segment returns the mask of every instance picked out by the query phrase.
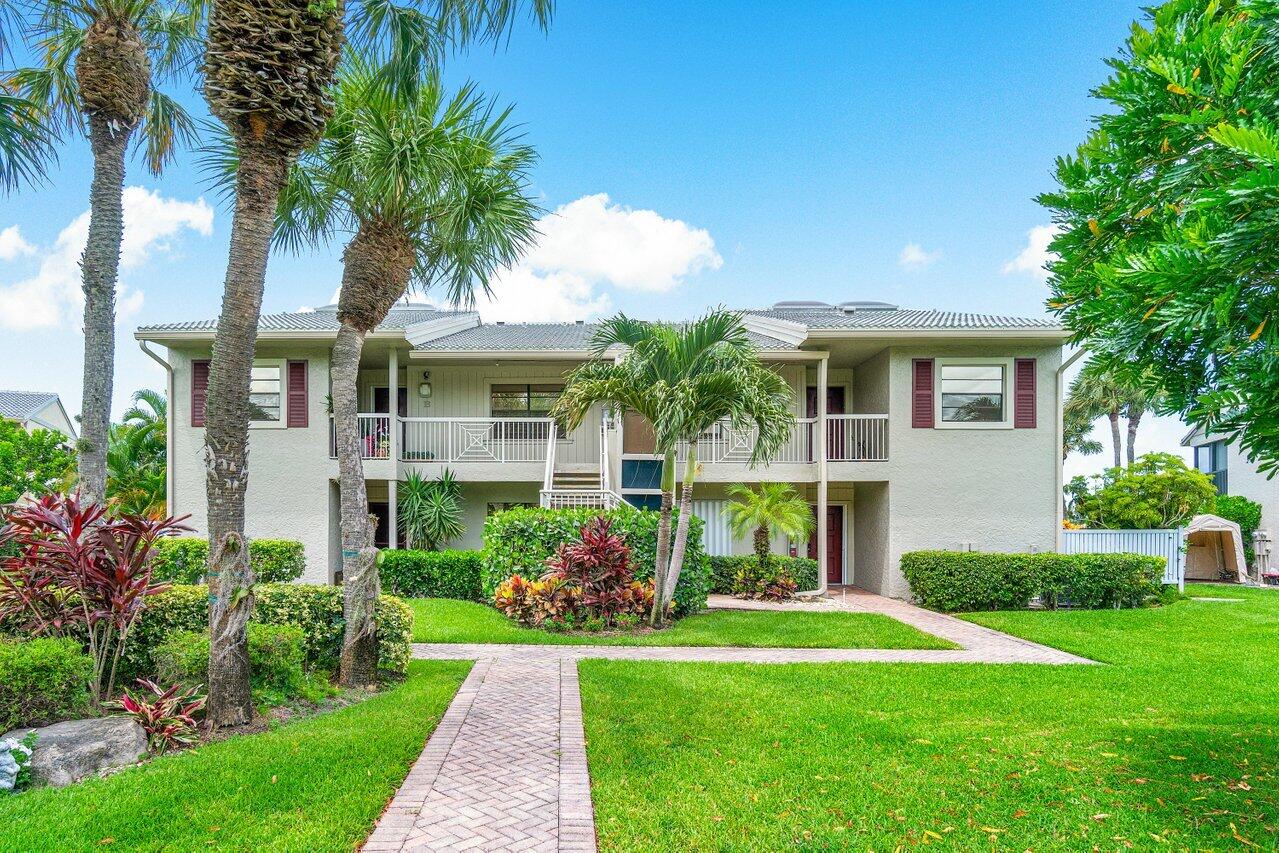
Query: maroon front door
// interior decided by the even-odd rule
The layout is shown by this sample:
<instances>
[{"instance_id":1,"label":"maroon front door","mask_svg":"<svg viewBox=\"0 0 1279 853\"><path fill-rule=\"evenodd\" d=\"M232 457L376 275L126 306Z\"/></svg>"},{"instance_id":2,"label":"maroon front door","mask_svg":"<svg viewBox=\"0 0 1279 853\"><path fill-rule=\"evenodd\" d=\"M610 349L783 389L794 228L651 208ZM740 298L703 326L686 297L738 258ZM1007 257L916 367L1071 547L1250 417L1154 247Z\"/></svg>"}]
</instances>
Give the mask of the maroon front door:
<instances>
[{"instance_id":1,"label":"maroon front door","mask_svg":"<svg viewBox=\"0 0 1279 853\"><path fill-rule=\"evenodd\" d=\"M827 505L827 584L843 584L843 562L844 556L843 533L843 506ZM817 538L815 533L808 541L808 558L817 560ZM816 506L811 509L816 516Z\"/></svg>"},{"instance_id":2,"label":"maroon front door","mask_svg":"<svg viewBox=\"0 0 1279 853\"><path fill-rule=\"evenodd\" d=\"M843 421L834 421L827 424L827 436L828 458L843 459L843 446L846 439ZM845 389L841 386L827 386L827 415L845 414ZM817 387L808 385L806 397L806 417L814 419L817 415ZM815 461L815 452L810 446L809 459Z\"/></svg>"}]
</instances>

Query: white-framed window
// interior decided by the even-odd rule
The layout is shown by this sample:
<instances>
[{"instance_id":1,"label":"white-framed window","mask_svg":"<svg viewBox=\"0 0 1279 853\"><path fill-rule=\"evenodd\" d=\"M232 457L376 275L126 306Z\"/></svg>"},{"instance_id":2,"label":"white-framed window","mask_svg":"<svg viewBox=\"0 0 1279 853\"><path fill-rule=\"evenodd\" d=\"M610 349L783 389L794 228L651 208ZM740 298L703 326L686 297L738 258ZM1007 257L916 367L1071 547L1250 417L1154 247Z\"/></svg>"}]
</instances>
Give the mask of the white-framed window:
<instances>
[{"instance_id":1,"label":"white-framed window","mask_svg":"<svg viewBox=\"0 0 1279 853\"><path fill-rule=\"evenodd\" d=\"M286 424L286 416L287 396L285 392L286 372L286 359L254 359L250 390L250 428L284 428Z\"/></svg>"},{"instance_id":2,"label":"white-framed window","mask_svg":"<svg viewBox=\"0 0 1279 853\"><path fill-rule=\"evenodd\" d=\"M981 358L936 358L935 396L936 424L937 428L980 429L997 429L1012 428L1013 358Z\"/></svg>"}]
</instances>

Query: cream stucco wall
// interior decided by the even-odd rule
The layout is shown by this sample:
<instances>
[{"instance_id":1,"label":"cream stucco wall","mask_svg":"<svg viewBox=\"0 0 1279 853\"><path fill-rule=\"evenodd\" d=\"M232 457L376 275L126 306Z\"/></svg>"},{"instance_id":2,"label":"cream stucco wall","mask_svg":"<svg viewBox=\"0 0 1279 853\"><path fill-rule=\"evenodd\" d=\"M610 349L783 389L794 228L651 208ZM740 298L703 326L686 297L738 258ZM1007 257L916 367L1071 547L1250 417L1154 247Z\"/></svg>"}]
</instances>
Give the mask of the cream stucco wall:
<instances>
[{"instance_id":1,"label":"cream stucco wall","mask_svg":"<svg viewBox=\"0 0 1279 853\"><path fill-rule=\"evenodd\" d=\"M1272 479L1259 472L1255 463L1249 461L1245 453L1235 444L1229 444L1228 448L1227 461L1227 492L1232 495L1238 495L1259 503L1262 508L1261 529L1270 530L1272 541L1279 537L1279 475ZM1272 555L1272 565L1277 558Z\"/></svg>"}]
</instances>

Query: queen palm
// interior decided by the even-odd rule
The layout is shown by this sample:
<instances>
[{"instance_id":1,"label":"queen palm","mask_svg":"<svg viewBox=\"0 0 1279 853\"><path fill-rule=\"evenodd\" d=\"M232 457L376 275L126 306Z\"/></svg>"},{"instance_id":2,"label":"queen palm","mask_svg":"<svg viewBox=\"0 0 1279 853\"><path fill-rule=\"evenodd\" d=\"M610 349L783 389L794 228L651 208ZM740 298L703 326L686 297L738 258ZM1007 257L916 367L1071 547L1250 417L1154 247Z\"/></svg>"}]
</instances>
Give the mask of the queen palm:
<instances>
[{"instance_id":1,"label":"queen palm","mask_svg":"<svg viewBox=\"0 0 1279 853\"><path fill-rule=\"evenodd\" d=\"M651 623L663 623L681 573L690 522L693 490L697 472L697 443L699 436L724 419L736 430L753 430L757 435L750 459L751 465L768 459L788 440L793 422L790 407L794 395L780 375L761 364L738 313L715 309L693 322L677 325L637 321L620 314L603 323L593 338L597 358L617 346L628 350L615 362L595 360L573 371L554 413L574 429L600 403L635 411L649 420L654 430L656 451L663 456L662 503L654 581L657 586ZM676 453L681 445L687 446L677 521L673 517Z\"/></svg>"},{"instance_id":2,"label":"queen palm","mask_svg":"<svg viewBox=\"0 0 1279 853\"><path fill-rule=\"evenodd\" d=\"M200 42L202 4L170 0L53 0L32 7L32 15L15 18L43 63L15 71L11 81L23 103L5 106L21 134L12 152L7 152L3 175L31 177L45 168L32 157L51 154L50 140L68 133L86 134L94 159L88 237L81 261L84 298L84 351L81 437L78 442L80 489L87 500L101 500L105 492L107 447L114 364L115 291L123 229L122 197L127 149L138 128L150 173L158 175L174 155L178 145L192 140L193 123L178 104L152 83L180 77L193 70Z\"/></svg>"},{"instance_id":3,"label":"queen palm","mask_svg":"<svg viewBox=\"0 0 1279 853\"><path fill-rule=\"evenodd\" d=\"M782 535L793 539L807 539L816 524L813 513L808 503L789 484L764 482L755 489L740 483L730 485L726 492L731 500L726 503L723 510L734 533L740 536L751 535L753 540L753 547L761 568L767 567L771 538Z\"/></svg>"},{"instance_id":4,"label":"queen palm","mask_svg":"<svg viewBox=\"0 0 1279 853\"><path fill-rule=\"evenodd\" d=\"M401 5L385 0L213 0L204 62L205 94L211 111L227 128L235 142L239 160L235 178L235 203L223 300L215 335L206 410L208 532L210 537L210 652L208 716L213 726L244 724L252 713L245 628L252 608L252 578L244 536L250 379L267 264L281 189L297 154L319 141L332 109L333 82L344 38L387 59L388 77L409 87L438 57L443 47L501 38L525 8L542 27L549 21L551 0L429 0Z\"/></svg>"}]
</instances>

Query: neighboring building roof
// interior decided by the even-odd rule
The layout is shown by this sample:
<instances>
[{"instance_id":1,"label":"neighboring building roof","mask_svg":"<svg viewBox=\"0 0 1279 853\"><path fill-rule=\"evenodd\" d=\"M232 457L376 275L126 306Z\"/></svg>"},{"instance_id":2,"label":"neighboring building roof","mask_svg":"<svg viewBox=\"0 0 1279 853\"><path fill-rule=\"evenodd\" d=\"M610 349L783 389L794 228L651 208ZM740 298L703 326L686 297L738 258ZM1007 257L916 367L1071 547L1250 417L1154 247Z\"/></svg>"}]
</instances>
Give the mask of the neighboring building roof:
<instances>
[{"instance_id":1,"label":"neighboring building roof","mask_svg":"<svg viewBox=\"0 0 1279 853\"><path fill-rule=\"evenodd\" d=\"M0 416L14 420L25 421L37 414L44 409L51 403L58 401L58 395L50 392L38 392L6 391L0 390Z\"/></svg>"},{"instance_id":2,"label":"neighboring building roof","mask_svg":"<svg viewBox=\"0 0 1279 853\"><path fill-rule=\"evenodd\" d=\"M768 308L747 310L748 315L796 323L814 332L852 330L1061 330L1061 326L1053 321L1044 319L919 309L905 309L885 303L863 302L848 302L837 305L807 302L780 302Z\"/></svg>"},{"instance_id":3,"label":"neighboring building roof","mask_svg":"<svg viewBox=\"0 0 1279 853\"><path fill-rule=\"evenodd\" d=\"M289 312L262 315L259 320L258 330L281 331L304 331L335 332L340 328L336 316L337 306L331 305L309 311ZM378 326L376 331L401 331L409 326L469 312L442 310L429 306L393 307L384 322ZM217 321L212 319L142 326L137 330L140 336L157 333L212 332L216 330Z\"/></svg>"},{"instance_id":4,"label":"neighboring building roof","mask_svg":"<svg viewBox=\"0 0 1279 853\"><path fill-rule=\"evenodd\" d=\"M591 341L600 324L576 322L572 323L486 323L425 342L416 347L420 351L444 351L457 352L480 351L515 352L525 351L588 352L592 349ZM792 350L796 348L776 338L750 331L751 341L761 350Z\"/></svg>"}]
</instances>

